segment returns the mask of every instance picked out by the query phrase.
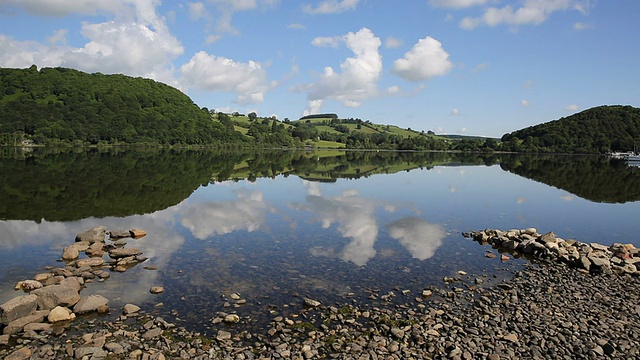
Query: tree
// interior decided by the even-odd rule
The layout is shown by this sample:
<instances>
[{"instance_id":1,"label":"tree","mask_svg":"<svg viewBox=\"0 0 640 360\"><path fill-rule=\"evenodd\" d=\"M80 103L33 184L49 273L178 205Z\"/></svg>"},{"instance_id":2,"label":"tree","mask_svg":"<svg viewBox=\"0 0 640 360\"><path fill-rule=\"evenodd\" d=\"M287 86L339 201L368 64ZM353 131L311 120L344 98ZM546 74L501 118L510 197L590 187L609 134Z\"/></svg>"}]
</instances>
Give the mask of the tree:
<instances>
[{"instance_id":1,"label":"tree","mask_svg":"<svg viewBox=\"0 0 640 360\"><path fill-rule=\"evenodd\" d=\"M248 114L248 117L250 121L255 121L257 118L257 114L254 112L252 112Z\"/></svg>"}]
</instances>

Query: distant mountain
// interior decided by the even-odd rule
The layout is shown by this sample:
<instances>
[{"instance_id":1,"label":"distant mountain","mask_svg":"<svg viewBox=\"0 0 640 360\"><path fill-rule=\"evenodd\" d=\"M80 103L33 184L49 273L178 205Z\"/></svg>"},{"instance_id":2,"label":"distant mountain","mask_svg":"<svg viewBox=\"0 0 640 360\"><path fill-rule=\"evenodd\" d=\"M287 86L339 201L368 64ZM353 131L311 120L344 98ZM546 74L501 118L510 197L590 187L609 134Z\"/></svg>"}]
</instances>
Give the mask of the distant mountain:
<instances>
[{"instance_id":1,"label":"distant mountain","mask_svg":"<svg viewBox=\"0 0 640 360\"><path fill-rule=\"evenodd\" d=\"M624 151L633 150L635 141L640 145L640 109L630 106L615 105L595 107L564 118L529 127L506 134L502 138L502 150L520 152L588 153L606 153L612 151Z\"/></svg>"},{"instance_id":2,"label":"distant mountain","mask_svg":"<svg viewBox=\"0 0 640 360\"><path fill-rule=\"evenodd\" d=\"M172 87L152 80L119 75L90 74L66 68L43 68L38 70L35 65L27 69L0 68L0 144L11 145L24 141L42 145L70 144L75 145L115 144L186 145L212 145L226 143L242 143L247 141L243 135L211 119L208 109L200 109L187 95Z\"/></svg>"}]
</instances>

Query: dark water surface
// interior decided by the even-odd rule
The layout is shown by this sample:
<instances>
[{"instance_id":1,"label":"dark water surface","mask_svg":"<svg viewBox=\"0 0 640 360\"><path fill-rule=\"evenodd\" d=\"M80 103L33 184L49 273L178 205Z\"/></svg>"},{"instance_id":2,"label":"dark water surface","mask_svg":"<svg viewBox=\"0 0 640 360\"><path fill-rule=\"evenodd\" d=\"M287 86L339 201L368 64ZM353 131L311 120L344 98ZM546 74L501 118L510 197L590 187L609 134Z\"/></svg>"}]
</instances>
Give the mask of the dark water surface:
<instances>
[{"instance_id":1,"label":"dark water surface","mask_svg":"<svg viewBox=\"0 0 640 360\"><path fill-rule=\"evenodd\" d=\"M127 246L139 248L150 260L123 273L113 273L106 282L90 284L81 294L103 294L114 308L129 302L153 308L160 314L172 312L188 325L206 331L218 311L236 312L258 328L274 316L294 313L306 296L328 304L354 302L382 302L381 297L391 291L397 297L418 297L423 288L443 285L442 276L457 276L459 271L484 277L486 284L498 281L523 263L516 258L506 262L483 256L489 249L461 236L461 232L489 228L505 229L535 227L541 233L553 231L560 237L607 244L632 243L639 247L640 170L603 157L468 155L435 153L321 152L312 153L279 151L254 153L197 151L41 152L25 153L5 148L0 159L0 303L19 295L12 289L17 281L30 278L48 266L63 266L57 260L79 232L100 224L112 229L145 229L149 236L129 242ZM149 293L150 286L164 286L165 292L156 296ZM247 303L234 306L233 293L237 293ZM144 270L142 265L156 265L158 270Z\"/></svg>"}]
</instances>

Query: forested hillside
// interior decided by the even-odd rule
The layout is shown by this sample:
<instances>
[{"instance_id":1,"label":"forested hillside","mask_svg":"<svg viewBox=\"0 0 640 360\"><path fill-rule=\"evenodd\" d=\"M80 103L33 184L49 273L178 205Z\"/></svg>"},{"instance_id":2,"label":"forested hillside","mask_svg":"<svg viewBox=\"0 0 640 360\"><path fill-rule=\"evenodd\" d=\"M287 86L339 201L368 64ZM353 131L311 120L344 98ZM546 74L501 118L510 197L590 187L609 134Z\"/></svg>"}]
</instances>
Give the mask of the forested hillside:
<instances>
[{"instance_id":1,"label":"forested hillside","mask_svg":"<svg viewBox=\"0 0 640 360\"><path fill-rule=\"evenodd\" d=\"M174 88L152 80L119 75L89 74L67 68L44 68L39 70L34 66L28 69L14 69L0 68L0 144L13 144L25 139L40 144L52 144L61 143L78 145L97 144L120 144L125 143L174 145L242 143L247 141L246 137L212 120L206 109L201 109L186 95Z\"/></svg>"},{"instance_id":2,"label":"forested hillside","mask_svg":"<svg viewBox=\"0 0 640 360\"><path fill-rule=\"evenodd\" d=\"M640 109L630 106L614 105L616 106L599 106L575 114L568 117L526 128L506 134L502 138L502 150L522 152L588 153L605 153L611 151L628 151L634 149L634 142L640 143Z\"/></svg>"}]
</instances>

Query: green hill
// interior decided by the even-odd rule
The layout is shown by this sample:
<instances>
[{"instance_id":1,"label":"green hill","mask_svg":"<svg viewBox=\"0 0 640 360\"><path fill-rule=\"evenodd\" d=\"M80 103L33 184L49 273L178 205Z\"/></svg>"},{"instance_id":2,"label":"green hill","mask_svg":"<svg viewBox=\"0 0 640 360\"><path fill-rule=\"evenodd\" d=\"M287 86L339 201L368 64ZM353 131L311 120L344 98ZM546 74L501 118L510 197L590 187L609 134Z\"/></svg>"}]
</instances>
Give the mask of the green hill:
<instances>
[{"instance_id":1,"label":"green hill","mask_svg":"<svg viewBox=\"0 0 640 360\"><path fill-rule=\"evenodd\" d=\"M171 145L212 145L226 143L242 143L247 141L245 136L211 119L208 111L200 108L185 94L174 88L152 80L121 75L88 74L80 71L63 68L44 68L39 70L33 65L30 69L16 69L0 68L0 144L12 145L21 140L29 140L39 144L69 144L80 145L125 143Z\"/></svg>"},{"instance_id":2,"label":"green hill","mask_svg":"<svg viewBox=\"0 0 640 360\"><path fill-rule=\"evenodd\" d=\"M626 151L634 149L634 142L640 142L640 109L630 106L614 105L616 106L599 106L575 114L568 117L529 127L506 134L502 138L502 149L507 151L526 152L584 153L606 153L612 151Z\"/></svg>"}]
</instances>

